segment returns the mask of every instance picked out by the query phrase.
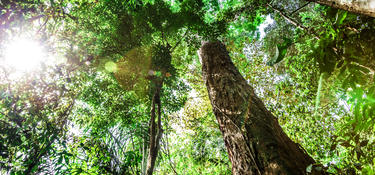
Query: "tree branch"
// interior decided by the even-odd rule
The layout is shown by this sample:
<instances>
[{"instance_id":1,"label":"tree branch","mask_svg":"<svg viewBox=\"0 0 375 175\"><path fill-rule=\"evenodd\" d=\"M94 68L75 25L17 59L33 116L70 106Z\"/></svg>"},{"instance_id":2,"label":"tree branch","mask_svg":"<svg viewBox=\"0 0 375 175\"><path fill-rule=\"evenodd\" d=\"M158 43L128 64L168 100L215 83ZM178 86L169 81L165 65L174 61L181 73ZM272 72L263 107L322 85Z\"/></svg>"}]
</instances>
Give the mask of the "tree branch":
<instances>
[{"instance_id":1,"label":"tree branch","mask_svg":"<svg viewBox=\"0 0 375 175\"><path fill-rule=\"evenodd\" d=\"M315 38L319 40L320 38L315 32L311 30L307 27L301 24L287 15L279 9L269 4L266 5L269 7L280 14L283 18L293 25L301 29L306 31L310 34L314 35Z\"/></svg>"},{"instance_id":2,"label":"tree branch","mask_svg":"<svg viewBox=\"0 0 375 175\"><path fill-rule=\"evenodd\" d=\"M375 17L375 7L372 6L373 0L369 0L353 1L333 0L306 0L306 1L318 3L319 4L328 6L339 9L363 15L366 15L371 17Z\"/></svg>"},{"instance_id":3,"label":"tree branch","mask_svg":"<svg viewBox=\"0 0 375 175\"><path fill-rule=\"evenodd\" d=\"M176 44L171 50L170 52L173 52L174 50L180 43L185 37L187 33L187 29L184 34Z\"/></svg>"},{"instance_id":4,"label":"tree branch","mask_svg":"<svg viewBox=\"0 0 375 175\"><path fill-rule=\"evenodd\" d=\"M296 12L305 7L312 2L309 2L307 3L295 10L288 15L290 15L294 14Z\"/></svg>"}]
</instances>

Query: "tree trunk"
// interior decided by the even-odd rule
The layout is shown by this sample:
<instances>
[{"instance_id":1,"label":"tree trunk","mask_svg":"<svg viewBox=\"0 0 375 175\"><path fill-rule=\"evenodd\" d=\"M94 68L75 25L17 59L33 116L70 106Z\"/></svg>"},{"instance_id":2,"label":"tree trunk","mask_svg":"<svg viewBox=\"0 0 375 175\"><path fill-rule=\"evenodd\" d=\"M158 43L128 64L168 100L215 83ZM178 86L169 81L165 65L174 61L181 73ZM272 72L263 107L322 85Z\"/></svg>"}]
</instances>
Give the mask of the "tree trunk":
<instances>
[{"instance_id":1,"label":"tree trunk","mask_svg":"<svg viewBox=\"0 0 375 175\"><path fill-rule=\"evenodd\" d=\"M151 61L152 61L150 70L153 72L158 72L162 75L153 74L155 73L151 73L145 78L151 80L151 90L153 93L151 113L150 128L149 153L147 162L146 175L152 175L153 173L156 160L158 153L160 149L160 142L163 132L161 124L161 102L160 97L162 90L164 80L166 77L166 73L172 69L173 67L171 63L171 52L169 44L165 45L167 46L162 45L158 45L153 49L155 49L152 56ZM156 104L157 106L157 115L158 119L156 124Z\"/></svg>"},{"instance_id":2,"label":"tree trunk","mask_svg":"<svg viewBox=\"0 0 375 175\"><path fill-rule=\"evenodd\" d=\"M148 154L149 148L148 150L149 140L149 131L148 131L144 133L144 137L143 141L144 140L142 148L142 156L141 171L141 175L145 175L146 174L147 162L148 158ZM150 127L147 129L150 130Z\"/></svg>"},{"instance_id":3,"label":"tree trunk","mask_svg":"<svg viewBox=\"0 0 375 175\"><path fill-rule=\"evenodd\" d=\"M375 0L306 0L312 2L316 2L316 3L329 6L335 8L344 10L355 13L368 16L375 17Z\"/></svg>"},{"instance_id":4,"label":"tree trunk","mask_svg":"<svg viewBox=\"0 0 375 175\"><path fill-rule=\"evenodd\" d=\"M160 140L162 136L161 117L161 110L160 93L163 83L163 79L161 79L159 83L157 80L154 80L156 87L152 101L151 115L150 126L149 152L147 160L146 175L152 175L153 173L156 160L160 146ZM156 115L156 104L157 106L158 118L157 125L155 119Z\"/></svg>"},{"instance_id":5,"label":"tree trunk","mask_svg":"<svg viewBox=\"0 0 375 175\"><path fill-rule=\"evenodd\" d=\"M202 64L203 77L205 81L211 103L221 131L223 135L224 140L232 165L232 173L236 175L261 174L261 175L274 174L306 174L306 168L315 162L304 150L299 144L295 143L284 133L277 120L265 107L263 103L254 93L252 88L241 75L232 62L224 45L219 42L210 42L202 44L199 54ZM324 174L322 172L314 173L315 174Z\"/></svg>"}]
</instances>

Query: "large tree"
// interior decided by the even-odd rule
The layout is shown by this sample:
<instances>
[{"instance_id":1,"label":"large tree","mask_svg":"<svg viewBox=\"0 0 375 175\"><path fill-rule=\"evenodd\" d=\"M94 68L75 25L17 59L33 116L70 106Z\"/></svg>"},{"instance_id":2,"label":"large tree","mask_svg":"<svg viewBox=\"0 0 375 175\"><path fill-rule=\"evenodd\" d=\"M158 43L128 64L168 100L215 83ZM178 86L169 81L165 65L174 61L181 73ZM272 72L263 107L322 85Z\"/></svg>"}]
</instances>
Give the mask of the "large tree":
<instances>
[{"instance_id":1,"label":"large tree","mask_svg":"<svg viewBox=\"0 0 375 175\"><path fill-rule=\"evenodd\" d=\"M375 17L375 1L373 0L363 0L359 1L353 0L309 0L307 1L315 2L320 4L329 6L335 8L344 10L355 13L369 16L374 17Z\"/></svg>"},{"instance_id":2,"label":"large tree","mask_svg":"<svg viewBox=\"0 0 375 175\"><path fill-rule=\"evenodd\" d=\"M0 130L0 173L30 174L35 173L66 174L92 173L107 174L216 174L230 174L229 157L232 162L234 174L298 174L332 172L338 174L353 174L357 171L366 174L374 174L373 162L375 102L374 71L373 25L375 21L371 17L355 15L346 11L298 0L264 1L242 1L188 0L170 1L136 0L132 1L114 0L94 0L90 1L70 0L14 1L0 1L0 22L0 63L5 55L7 40L24 32L29 24L33 35L41 40L64 59L64 66L47 66L23 81L15 82L7 80L7 70L12 67L0 64L0 125L5 125ZM200 51L209 58L203 64L214 111L217 116L228 150L228 156L213 114L201 73L197 53L201 39L218 38L224 40L236 68L231 61L223 44L209 43ZM267 29L264 38L260 26L266 16L274 21ZM82 135L69 131L82 126ZM193 89L192 93L186 93L188 84ZM187 103L182 111L174 113L183 106L187 98ZM352 109L343 109L347 102Z\"/></svg>"},{"instance_id":3,"label":"large tree","mask_svg":"<svg viewBox=\"0 0 375 175\"><path fill-rule=\"evenodd\" d=\"M306 174L306 168L315 162L304 150L300 145L292 141L283 131L278 122L276 117L266 109L263 103L255 94L253 89L241 75L230 59L228 52L223 44L219 42L208 42L203 44L199 52L200 57L202 64L203 77L206 84L210 100L226 145L229 156L232 163L232 174Z\"/></svg>"}]
</instances>

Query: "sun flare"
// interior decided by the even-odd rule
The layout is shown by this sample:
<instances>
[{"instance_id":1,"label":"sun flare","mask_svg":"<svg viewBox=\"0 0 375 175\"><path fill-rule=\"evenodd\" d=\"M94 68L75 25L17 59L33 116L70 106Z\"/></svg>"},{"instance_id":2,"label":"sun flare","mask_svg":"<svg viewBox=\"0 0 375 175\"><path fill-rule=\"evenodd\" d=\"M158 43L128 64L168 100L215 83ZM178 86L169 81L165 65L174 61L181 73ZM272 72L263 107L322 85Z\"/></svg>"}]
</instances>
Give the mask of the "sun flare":
<instances>
[{"instance_id":1,"label":"sun flare","mask_svg":"<svg viewBox=\"0 0 375 175\"><path fill-rule=\"evenodd\" d=\"M5 64L16 70L16 71L27 72L36 68L44 61L46 61L47 55L44 49L38 42L28 38L16 38L11 41L5 46L4 57L4 64Z\"/></svg>"}]
</instances>

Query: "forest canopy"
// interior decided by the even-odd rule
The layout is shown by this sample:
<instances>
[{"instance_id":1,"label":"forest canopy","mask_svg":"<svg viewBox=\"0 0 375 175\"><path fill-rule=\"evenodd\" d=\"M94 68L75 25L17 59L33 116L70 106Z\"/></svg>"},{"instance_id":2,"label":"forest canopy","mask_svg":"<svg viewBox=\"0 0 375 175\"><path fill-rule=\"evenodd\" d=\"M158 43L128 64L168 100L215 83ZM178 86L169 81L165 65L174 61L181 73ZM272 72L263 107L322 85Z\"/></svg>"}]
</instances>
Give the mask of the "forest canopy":
<instances>
[{"instance_id":1,"label":"forest canopy","mask_svg":"<svg viewBox=\"0 0 375 175\"><path fill-rule=\"evenodd\" d=\"M371 0L358 1L322 0L91 0L0 0L0 174L22 175L35 174L176 174L375 174L375 2Z\"/></svg>"}]
</instances>

